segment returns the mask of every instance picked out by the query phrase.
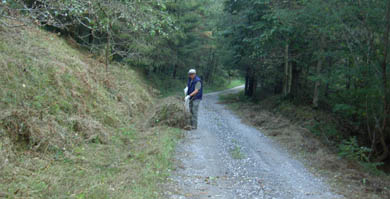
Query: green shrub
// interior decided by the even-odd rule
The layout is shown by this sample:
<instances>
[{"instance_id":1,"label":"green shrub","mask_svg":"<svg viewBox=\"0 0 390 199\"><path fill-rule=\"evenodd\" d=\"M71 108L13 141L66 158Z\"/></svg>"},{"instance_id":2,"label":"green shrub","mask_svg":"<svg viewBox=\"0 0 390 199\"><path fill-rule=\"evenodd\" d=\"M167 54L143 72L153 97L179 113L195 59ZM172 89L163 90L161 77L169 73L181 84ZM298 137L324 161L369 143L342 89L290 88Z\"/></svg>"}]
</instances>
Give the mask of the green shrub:
<instances>
[{"instance_id":1,"label":"green shrub","mask_svg":"<svg viewBox=\"0 0 390 199\"><path fill-rule=\"evenodd\" d=\"M349 159L354 160L365 162L369 162L369 157L368 155L371 151L371 149L366 147L360 147L358 144L356 137L351 137L350 139L346 140L343 141L339 146L339 151L340 149L339 155L343 157L345 157Z\"/></svg>"},{"instance_id":2,"label":"green shrub","mask_svg":"<svg viewBox=\"0 0 390 199\"><path fill-rule=\"evenodd\" d=\"M341 139L341 133L337 130L335 125L326 123L320 122L315 121L312 125L308 127L312 133L318 136L325 136L327 140L337 141Z\"/></svg>"},{"instance_id":3,"label":"green shrub","mask_svg":"<svg viewBox=\"0 0 390 199\"><path fill-rule=\"evenodd\" d=\"M385 171L384 173L383 171L378 169L378 167L384 164L383 162L360 162L360 165L367 171L373 174L378 176L381 175L385 175Z\"/></svg>"},{"instance_id":4,"label":"green shrub","mask_svg":"<svg viewBox=\"0 0 390 199\"><path fill-rule=\"evenodd\" d=\"M370 162L369 155L371 151L371 149L366 147L360 147L355 136L350 138L351 139L345 140L339 145L339 154L340 156L348 158L348 159L358 161L361 166L367 171L375 175L384 175L384 172L378 169L378 165L379 166L383 165L383 162Z\"/></svg>"}]
</instances>

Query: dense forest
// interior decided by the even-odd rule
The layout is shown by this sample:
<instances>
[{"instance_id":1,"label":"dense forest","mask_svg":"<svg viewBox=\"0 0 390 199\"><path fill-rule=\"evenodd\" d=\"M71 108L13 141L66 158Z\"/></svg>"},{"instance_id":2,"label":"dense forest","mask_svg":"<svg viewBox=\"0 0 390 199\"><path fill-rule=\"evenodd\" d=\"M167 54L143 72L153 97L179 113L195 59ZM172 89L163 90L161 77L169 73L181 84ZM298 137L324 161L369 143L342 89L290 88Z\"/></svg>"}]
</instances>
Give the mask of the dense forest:
<instances>
[{"instance_id":1,"label":"dense forest","mask_svg":"<svg viewBox=\"0 0 390 199\"><path fill-rule=\"evenodd\" d=\"M342 135L342 139L348 140L355 136L367 160L381 163L390 157L390 86L389 73L390 1L386 0L326 0L214 0L158 0L150 1L128 0L95 0L91 1L79 0L54 1L48 0L3 0L0 9L0 28L16 28L7 23L7 19L14 19L23 14L29 18L20 20L25 23L32 22L60 35L72 38L83 48L98 56L108 72L110 63L119 62L138 68L151 78L157 76L165 81L185 80L188 68L196 68L207 85L224 84L232 78L245 78L245 95L256 100L273 95L280 95L282 100L330 112L343 120L348 132Z\"/></svg>"},{"instance_id":2,"label":"dense forest","mask_svg":"<svg viewBox=\"0 0 390 199\"><path fill-rule=\"evenodd\" d=\"M225 1L225 9L228 14L229 25L223 33L230 42L233 51L233 63L245 73L246 83L245 94L249 96L257 95L281 94L284 98L297 104L311 105L314 109L321 109L329 111L346 121L348 128L348 137L358 137L359 144L367 147L363 153L368 153L367 157L374 161L383 161L389 157L389 112L389 85L388 74L390 15L390 1L340 1L336 0L324 1L320 0L298 1L267 1L261 0L239 1Z\"/></svg>"},{"instance_id":3,"label":"dense forest","mask_svg":"<svg viewBox=\"0 0 390 199\"><path fill-rule=\"evenodd\" d=\"M175 78L185 75L184 71L191 67L198 69L206 81L218 81L211 75L220 71L222 66L217 49L221 42L214 36L222 6L221 1L194 0L186 1L107 1L103 0L93 1L83 1L79 0L73 1L33 1L28 0L24 1L3 1L2 17L13 12L23 13L33 18L35 22L49 30L55 31L73 38L81 45L92 52L102 56L107 65L111 62L122 62L142 68L145 72L168 76Z\"/></svg>"}]
</instances>

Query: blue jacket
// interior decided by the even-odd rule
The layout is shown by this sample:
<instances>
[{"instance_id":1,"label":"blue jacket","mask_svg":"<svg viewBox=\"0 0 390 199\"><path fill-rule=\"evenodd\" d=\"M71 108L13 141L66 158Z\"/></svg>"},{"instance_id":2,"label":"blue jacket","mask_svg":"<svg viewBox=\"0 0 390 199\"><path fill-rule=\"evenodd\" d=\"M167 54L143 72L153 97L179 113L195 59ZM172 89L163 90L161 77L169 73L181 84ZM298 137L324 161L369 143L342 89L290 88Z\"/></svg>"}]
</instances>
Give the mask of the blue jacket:
<instances>
[{"instance_id":1,"label":"blue jacket","mask_svg":"<svg viewBox=\"0 0 390 199\"><path fill-rule=\"evenodd\" d=\"M201 88L197 94L197 95L194 96L190 99L193 100L198 100L196 99L202 100L203 92L203 86L202 81L197 75L191 83L191 79L190 77L187 84L188 88L187 95L188 95L195 91L195 87L196 83L200 82L202 84L201 87Z\"/></svg>"}]
</instances>

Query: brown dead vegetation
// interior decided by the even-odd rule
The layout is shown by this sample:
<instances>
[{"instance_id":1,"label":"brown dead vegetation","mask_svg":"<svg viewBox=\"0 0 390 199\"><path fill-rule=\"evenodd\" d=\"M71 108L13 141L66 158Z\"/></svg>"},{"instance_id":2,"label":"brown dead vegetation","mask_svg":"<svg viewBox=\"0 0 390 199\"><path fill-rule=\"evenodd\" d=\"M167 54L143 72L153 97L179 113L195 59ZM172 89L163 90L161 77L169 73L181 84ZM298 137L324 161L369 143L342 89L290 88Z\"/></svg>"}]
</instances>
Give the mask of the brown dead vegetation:
<instances>
[{"instance_id":1,"label":"brown dead vegetation","mask_svg":"<svg viewBox=\"0 0 390 199\"><path fill-rule=\"evenodd\" d=\"M184 129L189 123L190 115L189 113L185 111L184 103L182 99L177 97L169 97L165 99L164 99L156 105L153 111L153 113L148 122L148 125L153 126L162 126L160 125Z\"/></svg>"}]
</instances>

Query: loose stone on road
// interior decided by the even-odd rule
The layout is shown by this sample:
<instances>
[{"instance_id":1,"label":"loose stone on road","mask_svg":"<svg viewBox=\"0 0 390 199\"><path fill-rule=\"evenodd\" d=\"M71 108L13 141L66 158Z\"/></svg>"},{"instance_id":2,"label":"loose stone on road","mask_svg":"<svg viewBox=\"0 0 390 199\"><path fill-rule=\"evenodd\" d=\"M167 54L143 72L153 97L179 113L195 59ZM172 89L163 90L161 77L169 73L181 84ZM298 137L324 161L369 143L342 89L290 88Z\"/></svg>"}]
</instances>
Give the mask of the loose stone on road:
<instances>
[{"instance_id":1,"label":"loose stone on road","mask_svg":"<svg viewBox=\"0 0 390 199\"><path fill-rule=\"evenodd\" d=\"M291 158L287 152L282 150L274 143L255 128L242 123L240 119L218 102L218 95L230 92L238 92L242 87L206 95L201 104L199 115L199 128L195 131L187 132L184 140L179 144L176 157L179 165L167 185L166 198L175 199L201 199L205 198L242 199L333 199L342 197L331 192L328 185L319 178L313 175L298 161Z\"/></svg>"}]
</instances>

